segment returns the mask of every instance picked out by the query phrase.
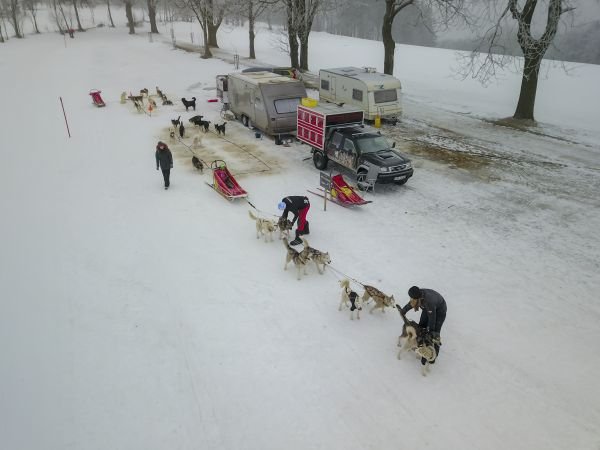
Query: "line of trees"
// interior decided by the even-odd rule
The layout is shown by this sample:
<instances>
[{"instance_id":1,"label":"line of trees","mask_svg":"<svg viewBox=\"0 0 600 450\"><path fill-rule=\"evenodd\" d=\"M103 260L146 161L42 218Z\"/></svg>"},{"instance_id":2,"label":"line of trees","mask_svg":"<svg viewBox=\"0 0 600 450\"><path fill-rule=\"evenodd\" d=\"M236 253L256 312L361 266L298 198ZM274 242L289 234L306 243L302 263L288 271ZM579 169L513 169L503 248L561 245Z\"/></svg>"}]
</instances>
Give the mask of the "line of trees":
<instances>
[{"instance_id":1,"label":"line of trees","mask_svg":"<svg viewBox=\"0 0 600 450\"><path fill-rule=\"evenodd\" d=\"M384 50L384 73L393 75L395 64L395 46L397 38L406 39L408 29L418 29L422 31L411 38L420 41L434 40L436 29L448 26L458 20L470 27L475 23L473 4L477 4L479 13L483 10L487 19L494 22L481 35L476 46L463 66L463 75L477 77L485 84L502 67L515 61L504 46L503 36L515 34L522 56L522 80L518 103L514 115L515 119L533 120L536 94L541 63L548 49L555 39L561 18L574 10L567 0L500 0L496 2L484 1L466 4L466 0L381 0L375 8L372 1L359 0L138 0L123 0L130 34L135 34L135 22L133 8L143 1L149 20L151 33L158 33L156 17L160 7L169 20L179 17L191 18L197 21L203 33L203 59L212 57L211 48L218 48L217 33L224 20L230 18L238 23L248 22L248 54L251 59L256 57L254 42L256 36L255 25L257 20L266 15L270 26L272 20L280 22L286 38L285 46L289 54L290 66L302 70L309 70L309 37L313 29L335 30L357 36L372 34L382 39ZM36 18L38 5L34 0L0 0L0 43L8 38L6 22L10 23L17 38L23 38L22 21L26 15L31 19L36 33L40 33ZM83 6L93 7L92 0L47 0L50 4L57 27L61 32L74 27L73 16L78 31L84 31L79 16L79 9ZM113 26L110 0L99 0L106 3L108 15ZM374 26L374 19L379 18L380 27Z\"/></svg>"}]
</instances>

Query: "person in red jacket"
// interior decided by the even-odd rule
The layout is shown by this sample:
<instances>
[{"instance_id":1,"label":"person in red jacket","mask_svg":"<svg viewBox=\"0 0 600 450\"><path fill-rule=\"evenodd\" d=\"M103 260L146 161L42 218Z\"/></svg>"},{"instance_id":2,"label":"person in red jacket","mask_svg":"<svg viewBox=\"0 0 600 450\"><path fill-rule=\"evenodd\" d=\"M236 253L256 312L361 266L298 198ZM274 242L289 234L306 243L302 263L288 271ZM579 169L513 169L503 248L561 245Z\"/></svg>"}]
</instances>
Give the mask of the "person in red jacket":
<instances>
[{"instance_id":1,"label":"person in red jacket","mask_svg":"<svg viewBox=\"0 0 600 450\"><path fill-rule=\"evenodd\" d=\"M293 213L292 226L298 219L298 223L296 231L296 238L290 242L290 245L297 245L302 242L299 236L309 234L309 223L306 219L307 214L310 207L310 203L308 198L304 196L286 196L279 204L279 209L284 211L281 216L281 220L287 220L289 212Z\"/></svg>"}]
</instances>

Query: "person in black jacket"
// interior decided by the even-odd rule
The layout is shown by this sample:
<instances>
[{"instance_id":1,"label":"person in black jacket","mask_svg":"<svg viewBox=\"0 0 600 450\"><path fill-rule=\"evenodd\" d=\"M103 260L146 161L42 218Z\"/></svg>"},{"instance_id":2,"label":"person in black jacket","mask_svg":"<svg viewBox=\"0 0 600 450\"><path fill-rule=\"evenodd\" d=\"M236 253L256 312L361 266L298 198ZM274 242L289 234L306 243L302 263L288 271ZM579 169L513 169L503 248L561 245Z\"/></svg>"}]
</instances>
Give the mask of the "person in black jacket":
<instances>
[{"instance_id":1,"label":"person in black jacket","mask_svg":"<svg viewBox=\"0 0 600 450\"><path fill-rule=\"evenodd\" d=\"M293 213L292 226L298 219L298 223L296 231L296 238L290 242L290 245L297 245L302 242L299 236L309 234L309 223L306 219L307 214L310 207L310 203L308 198L304 196L290 196L283 198L279 205L279 209L284 209L280 219L281 220L287 220L289 212Z\"/></svg>"},{"instance_id":2,"label":"person in black jacket","mask_svg":"<svg viewBox=\"0 0 600 450\"><path fill-rule=\"evenodd\" d=\"M415 311L422 310L421 316L419 322L419 326L428 330L431 334L434 340L434 348L439 355L440 345L440 335L441 329L446 317L447 307L445 300L439 293L431 289L420 288L416 286L412 286L408 292L410 300L401 310L404 315L412 308Z\"/></svg>"},{"instance_id":3,"label":"person in black jacket","mask_svg":"<svg viewBox=\"0 0 600 450\"><path fill-rule=\"evenodd\" d=\"M156 147L156 151L155 155L156 159L156 166L157 170L161 167L164 180L164 184L165 190L169 188L170 184L170 171L173 167L173 161L172 154L170 150L166 144L161 141L159 141Z\"/></svg>"}]
</instances>

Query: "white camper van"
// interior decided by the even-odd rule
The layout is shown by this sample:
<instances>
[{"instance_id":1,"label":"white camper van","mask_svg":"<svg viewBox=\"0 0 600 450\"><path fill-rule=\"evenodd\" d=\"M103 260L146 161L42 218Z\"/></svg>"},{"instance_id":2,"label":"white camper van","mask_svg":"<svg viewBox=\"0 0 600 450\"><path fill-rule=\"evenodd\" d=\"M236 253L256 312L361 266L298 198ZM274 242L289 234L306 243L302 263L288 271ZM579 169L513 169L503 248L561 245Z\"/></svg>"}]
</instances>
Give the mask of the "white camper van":
<instances>
[{"instance_id":1,"label":"white camper van","mask_svg":"<svg viewBox=\"0 0 600 450\"><path fill-rule=\"evenodd\" d=\"M373 121L378 113L383 120L397 121L402 112L401 103L401 82L393 76L376 72L374 68L343 67L331 69L321 69L319 73L320 88L319 92L321 100L337 103L342 103L355 106L364 110L366 120Z\"/></svg>"}]
</instances>

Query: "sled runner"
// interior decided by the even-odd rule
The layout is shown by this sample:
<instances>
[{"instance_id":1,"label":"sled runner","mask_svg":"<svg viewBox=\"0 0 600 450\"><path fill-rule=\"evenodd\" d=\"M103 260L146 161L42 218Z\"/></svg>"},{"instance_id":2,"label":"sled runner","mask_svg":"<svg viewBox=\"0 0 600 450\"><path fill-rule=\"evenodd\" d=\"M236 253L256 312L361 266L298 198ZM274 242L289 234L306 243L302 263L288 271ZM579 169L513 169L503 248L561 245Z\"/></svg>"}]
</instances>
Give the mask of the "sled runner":
<instances>
[{"instance_id":1,"label":"sled runner","mask_svg":"<svg viewBox=\"0 0 600 450\"><path fill-rule=\"evenodd\" d=\"M102 92L99 90L94 90L91 90L89 94L92 98L94 104L99 107L103 107L106 106L100 94Z\"/></svg>"},{"instance_id":2,"label":"sled runner","mask_svg":"<svg viewBox=\"0 0 600 450\"><path fill-rule=\"evenodd\" d=\"M221 195L231 201L237 198L244 198L248 196L248 194L237 182L227 168L226 163L222 160L216 160L211 162L210 167L213 172L213 184L206 183Z\"/></svg>"},{"instance_id":3,"label":"sled runner","mask_svg":"<svg viewBox=\"0 0 600 450\"><path fill-rule=\"evenodd\" d=\"M331 201L345 207L350 207L364 205L372 202L365 200L355 192L353 188L344 180L342 174L339 174L331 177L330 198ZM319 188L319 192L308 191L313 194L324 198L325 191L321 188Z\"/></svg>"}]
</instances>

